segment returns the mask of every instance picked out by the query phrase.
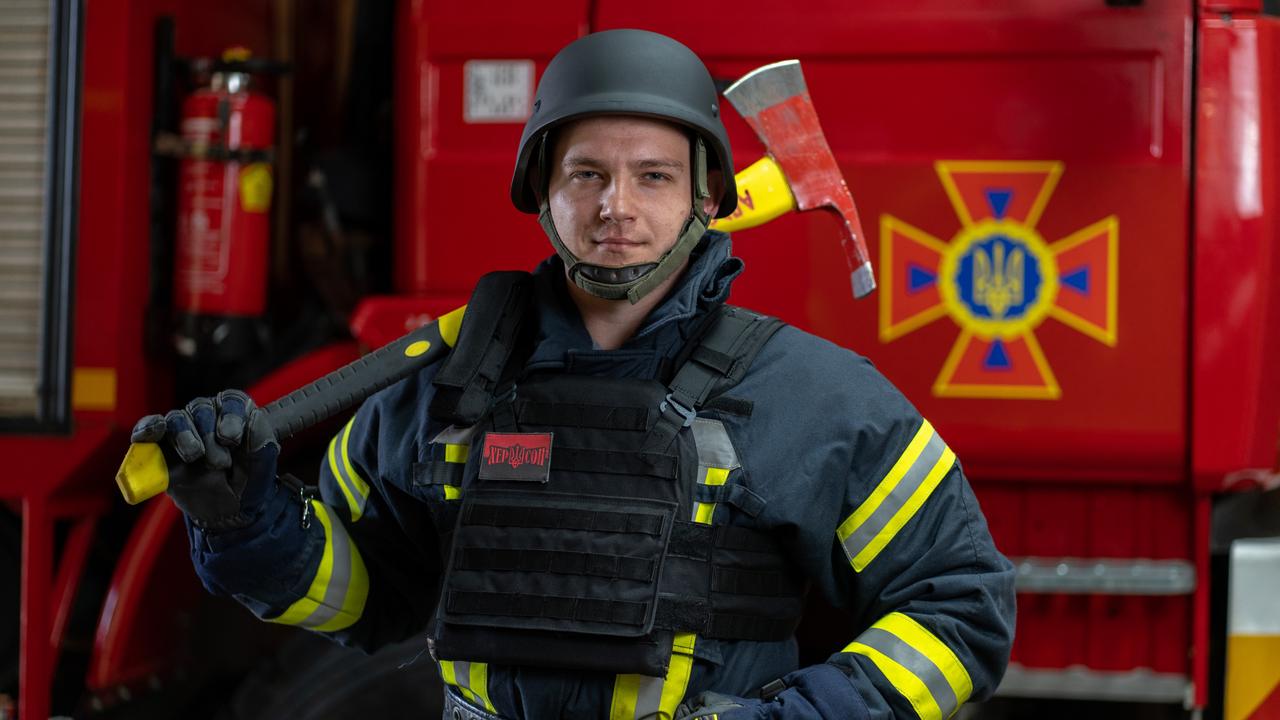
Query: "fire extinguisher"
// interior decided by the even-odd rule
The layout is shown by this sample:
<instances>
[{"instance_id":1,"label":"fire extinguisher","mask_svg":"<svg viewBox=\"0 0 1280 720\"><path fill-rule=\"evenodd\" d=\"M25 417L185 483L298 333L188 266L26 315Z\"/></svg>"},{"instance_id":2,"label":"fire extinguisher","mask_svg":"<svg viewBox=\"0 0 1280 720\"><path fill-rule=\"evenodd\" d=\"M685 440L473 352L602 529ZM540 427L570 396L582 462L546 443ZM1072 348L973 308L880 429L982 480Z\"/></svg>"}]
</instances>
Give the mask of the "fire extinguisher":
<instances>
[{"instance_id":1,"label":"fire extinguisher","mask_svg":"<svg viewBox=\"0 0 1280 720\"><path fill-rule=\"evenodd\" d=\"M271 98L251 88L251 73L280 71L278 64L252 59L246 49L236 48L226 51L220 61L207 63L208 81L185 98L181 109L180 130L183 149L178 175L178 208L174 272L175 348L182 359L199 366L198 375L249 356L258 350L260 330L266 311L270 247L276 105Z\"/></svg>"}]
</instances>

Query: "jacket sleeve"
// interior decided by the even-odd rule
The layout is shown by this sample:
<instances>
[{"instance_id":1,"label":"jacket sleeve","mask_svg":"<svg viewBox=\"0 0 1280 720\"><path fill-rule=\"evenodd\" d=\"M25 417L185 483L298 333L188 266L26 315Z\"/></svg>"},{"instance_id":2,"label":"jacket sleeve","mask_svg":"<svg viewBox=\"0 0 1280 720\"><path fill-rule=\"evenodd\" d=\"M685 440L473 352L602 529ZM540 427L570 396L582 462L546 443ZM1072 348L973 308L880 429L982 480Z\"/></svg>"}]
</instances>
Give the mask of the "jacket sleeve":
<instances>
[{"instance_id":1,"label":"jacket sleeve","mask_svg":"<svg viewBox=\"0 0 1280 720\"><path fill-rule=\"evenodd\" d=\"M1008 661L1014 630L1014 569L995 547L983 515L955 455L937 431L866 360L843 351L838 363L817 369L825 387L838 389L812 401L822 417L842 419L830 424L835 430L812 433L810 455L797 464L808 471L799 482L804 504L780 502L797 526L796 557L816 586L837 607L849 611L854 630L843 649L818 666L801 669L783 679L787 688L773 701L751 709L745 718L819 718L856 717L946 720L968 699L986 699L998 685Z\"/></svg>"},{"instance_id":2,"label":"jacket sleeve","mask_svg":"<svg viewBox=\"0 0 1280 720\"><path fill-rule=\"evenodd\" d=\"M900 430L885 438L885 461L863 465L877 468L871 476L854 470L843 499L841 522L835 527L832 576L823 587L853 612L864 629L829 662L849 672L851 681L859 689L874 717L918 717L924 720L949 718L966 700L989 698L1003 675L1012 645L1014 622L1013 567L996 549L976 500L955 455L928 421L910 412L895 421Z\"/></svg>"},{"instance_id":3,"label":"jacket sleeve","mask_svg":"<svg viewBox=\"0 0 1280 720\"><path fill-rule=\"evenodd\" d=\"M336 641L370 651L426 628L434 605L439 564L428 507L411 496L409 474L425 422L411 409L417 405L416 381L399 384L367 401L327 444L320 466L317 498L313 489L307 498L281 481L261 518L249 527L229 533L208 534L189 526L196 572L211 592L232 596L265 621L298 626L332 636Z\"/></svg>"}]
</instances>

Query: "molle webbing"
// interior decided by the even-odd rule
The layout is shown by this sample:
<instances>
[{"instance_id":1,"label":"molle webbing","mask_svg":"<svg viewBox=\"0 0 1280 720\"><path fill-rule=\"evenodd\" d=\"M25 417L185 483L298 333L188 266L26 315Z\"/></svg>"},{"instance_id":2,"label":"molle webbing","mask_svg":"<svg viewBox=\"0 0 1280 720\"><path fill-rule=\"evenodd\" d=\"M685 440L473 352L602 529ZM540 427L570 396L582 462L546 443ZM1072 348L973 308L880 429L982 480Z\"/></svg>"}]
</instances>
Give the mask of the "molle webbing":
<instances>
[{"instance_id":1,"label":"molle webbing","mask_svg":"<svg viewBox=\"0 0 1280 720\"><path fill-rule=\"evenodd\" d=\"M768 534L749 528L676 521L660 578L655 577L660 559L612 553L533 549L457 548L454 569L501 574L534 573L641 582L658 581L656 598L629 600L559 594L554 595L509 591L447 591L444 601L448 614L543 619L570 628L577 623L606 623L622 625L641 631L658 630L696 633L704 637L728 640L778 641L790 637L801 617L804 585L783 562L780 548ZM655 516L642 523L618 512L566 512L562 509L497 507L464 515L463 524L474 524L653 535L662 533Z\"/></svg>"},{"instance_id":2,"label":"molle webbing","mask_svg":"<svg viewBox=\"0 0 1280 720\"><path fill-rule=\"evenodd\" d=\"M448 591L444 608L451 613L464 613L470 615L486 615L510 618L529 618L627 626L637 628L643 628L650 616L649 603L584 597L561 597L523 593Z\"/></svg>"},{"instance_id":3,"label":"molle webbing","mask_svg":"<svg viewBox=\"0 0 1280 720\"><path fill-rule=\"evenodd\" d=\"M443 363L433 381L435 392L429 411L432 417L459 426L471 426L481 419L489 409L498 390L510 380L509 375L524 362L519 359L513 363L513 354L529 351L532 328L532 277L526 272L507 271L490 273L481 278L473 293L454 349Z\"/></svg>"},{"instance_id":4,"label":"molle webbing","mask_svg":"<svg viewBox=\"0 0 1280 720\"><path fill-rule=\"evenodd\" d=\"M467 548L460 553L457 567L468 570L523 571L576 575L585 575L610 579L620 579L646 581L652 580L658 566L654 560L612 554L569 551L555 551L531 549L479 549Z\"/></svg>"},{"instance_id":5,"label":"molle webbing","mask_svg":"<svg viewBox=\"0 0 1280 720\"><path fill-rule=\"evenodd\" d=\"M606 405L579 403L541 402L519 399L515 402L517 422L523 425L551 425L572 424L582 427L610 430L627 430L642 431L649 427L649 416L658 408L623 408Z\"/></svg>"},{"instance_id":6,"label":"molle webbing","mask_svg":"<svg viewBox=\"0 0 1280 720\"><path fill-rule=\"evenodd\" d=\"M662 517L657 515L635 515L622 511L552 507L528 507L504 505L469 504L464 512L462 520L463 525L591 531L614 533L634 533L652 536L661 536L664 524Z\"/></svg>"}]
</instances>

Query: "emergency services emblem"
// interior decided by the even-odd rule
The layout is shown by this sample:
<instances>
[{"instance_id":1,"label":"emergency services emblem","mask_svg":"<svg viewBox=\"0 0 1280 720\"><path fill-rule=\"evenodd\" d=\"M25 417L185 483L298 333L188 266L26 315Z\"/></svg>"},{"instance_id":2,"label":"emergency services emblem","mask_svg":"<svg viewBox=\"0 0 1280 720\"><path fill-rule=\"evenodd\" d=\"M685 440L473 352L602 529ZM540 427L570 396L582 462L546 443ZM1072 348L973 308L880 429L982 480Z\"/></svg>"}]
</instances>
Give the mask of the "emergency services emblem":
<instances>
[{"instance_id":1,"label":"emergency services emblem","mask_svg":"<svg viewBox=\"0 0 1280 720\"><path fill-rule=\"evenodd\" d=\"M1049 243L1035 228L1064 168L1062 162L940 161L934 166L962 225L948 243L889 214L881 216L881 287L879 328L881 342L891 342L948 315L961 329L932 387L936 397L1031 399L1058 399L1062 392L1034 332L1049 317L1111 347L1117 343L1117 216L1109 216Z\"/></svg>"}]
</instances>

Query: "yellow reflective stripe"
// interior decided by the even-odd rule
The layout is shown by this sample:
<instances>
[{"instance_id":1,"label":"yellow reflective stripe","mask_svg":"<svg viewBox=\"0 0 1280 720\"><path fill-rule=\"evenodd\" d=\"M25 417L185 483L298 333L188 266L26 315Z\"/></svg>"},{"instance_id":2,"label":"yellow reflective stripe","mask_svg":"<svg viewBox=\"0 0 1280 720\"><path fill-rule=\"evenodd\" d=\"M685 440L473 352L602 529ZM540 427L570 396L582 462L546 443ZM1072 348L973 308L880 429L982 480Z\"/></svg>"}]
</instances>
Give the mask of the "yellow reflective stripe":
<instances>
[{"instance_id":1,"label":"yellow reflective stripe","mask_svg":"<svg viewBox=\"0 0 1280 720\"><path fill-rule=\"evenodd\" d=\"M837 534L842 543L860 526L866 522L889 494L902 479L918 457L933 433L932 425L926 419L892 468L871 494L838 528Z\"/></svg>"},{"instance_id":2,"label":"yellow reflective stripe","mask_svg":"<svg viewBox=\"0 0 1280 720\"><path fill-rule=\"evenodd\" d=\"M695 633L676 633L673 644L673 652L666 682L663 686L659 710L668 717L674 717L676 709L686 693L691 675L693 662L693 654L696 638Z\"/></svg>"},{"instance_id":3,"label":"yellow reflective stripe","mask_svg":"<svg viewBox=\"0 0 1280 720\"><path fill-rule=\"evenodd\" d=\"M903 666L876 649L855 641L845 648L844 651L860 654L870 659L893 686L906 698L921 720L943 720L942 712L923 682Z\"/></svg>"},{"instance_id":4,"label":"yellow reflective stripe","mask_svg":"<svg viewBox=\"0 0 1280 720\"><path fill-rule=\"evenodd\" d=\"M859 570L867 566L914 515L954 464L957 459L948 446L929 472L924 481L911 496L905 505L898 510L883 531L877 534L874 540L865 547L853 560L854 567Z\"/></svg>"},{"instance_id":5,"label":"yellow reflective stripe","mask_svg":"<svg viewBox=\"0 0 1280 720\"><path fill-rule=\"evenodd\" d=\"M353 417L345 427L342 435L341 458L349 480L353 485L352 489L360 495L360 504L361 510L369 494L369 485L354 469L349 459L349 437L355 418Z\"/></svg>"},{"instance_id":6,"label":"yellow reflective stripe","mask_svg":"<svg viewBox=\"0 0 1280 720\"><path fill-rule=\"evenodd\" d=\"M460 684L456 677L456 670L454 661L441 660L440 664L443 682L458 688L469 701L479 704L474 694L467 688L465 684Z\"/></svg>"},{"instance_id":7,"label":"yellow reflective stripe","mask_svg":"<svg viewBox=\"0 0 1280 720\"><path fill-rule=\"evenodd\" d=\"M893 634L925 656L941 671L954 693L959 704L966 702L973 690L972 681L964 666L952 650L936 636L913 618L902 613L895 612L886 616L875 624Z\"/></svg>"},{"instance_id":8,"label":"yellow reflective stripe","mask_svg":"<svg viewBox=\"0 0 1280 720\"><path fill-rule=\"evenodd\" d=\"M616 678L609 716L609 720L634 720L635 716L640 684L645 677L637 674L618 674Z\"/></svg>"},{"instance_id":9,"label":"yellow reflective stripe","mask_svg":"<svg viewBox=\"0 0 1280 720\"><path fill-rule=\"evenodd\" d=\"M861 654L871 659L895 688L906 698L921 716L948 718L970 697L973 689L971 678L956 654L935 635L912 617L895 611L882 618L862 633L843 651Z\"/></svg>"},{"instance_id":10,"label":"yellow reflective stripe","mask_svg":"<svg viewBox=\"0 0 1280 720\"><path fill-rule=\"evenodd\" d=\"M445 445L445 462L454 463L466 463L469 451L469 445L461 444L454 444L450 443Z\"/></svg>"},{"instance_id":11,"label":"yellow reflective stripe","mask_svg":"<svg viewBox=\"0 0 1280 720\"><path fill-rule=\"evenodd\" d=\"M634 674L620 674L616 676L609 720L638 720L658 717L671 719L687 691L693 664L692 654L696 641L695 633L677 633L673 639L673 650L666 678Z\"/></svg>"},{"instance_id":12,"label":"yellow reflective stripe","mask_svg":"<svg viewBox=\"0 0 1280 720\"><path fill-rule=\"evenodd\" d=\"M339 467L337 459L337 451L339 434L334 436L329 445L327 457L330 470L336 482L348 505L349 513L353 520L358 518L362 513L362 509L347 484Z\"/></svg>"},{"instance_id":13,"label":"yellow reflective stripe","mask_svg":"<svg viewBox=\"0 0 1280 720\"><path fill-rule=\"evenodd\" d=\"M473 691L480 702L489 712L497 711L489 699L487 687L487 663L470 663L470 678L469 687Z\"/></svg>"},{"instance_id":14,"label":"yellow reflective stripe","mask_svg":"<svg viewBox=\"0 0 1280 720\"><path fill-rule=\"evenodd\" d=\"M489 699L487 685L487 664L459 661L439 660L442 679L446 684L456 687L470 702L482 706L490 712L497 712Z\"/></svg>"},{"instance_id":15,"label":"yellow reflective stripe","mask_svg":"<svg viewBox=\"0 0 1280 720\"><path fill-rule=\"evenodd\" d=\"M445 443L444 461L447 463L466 464L469 452L469 445L463 444ZM462 494L460 487L452 485L444 484L443 486L444 496L446 500L459 500Z\"/></svg>"},{"instance_id":16,"label":"yellow reflective stripe","mask_svg":"<svg viewBox=\"0 0 1280 720\"><path fill-rule=\"evenodd\" d=\"M695 503L695 508L694 521L698 523L707 524L711 524L712 519L716 505L715 503ZM727 480L730 470L725 468L719 468L711 467L707 469L704 485L723 485Z\"/></svg>"},{"instance_id":17,"label":"yellow reflective stripe","mask_svg":"<svg viewBox=\"0 0 1280 720\"><path fill-rule=\"evenodd\" d=\"M869 496L837 529L837 538L855 571L860 572L878 555L920 508L955 462L955 455L927 421L923 422L894 465Z\"/></svg>"},{"instance_id":18,"label":"yellow reflective stripe","mask_svg":"<svg viewBox=\"0 0 1280 720\"><path fill-rule=\"evenodd\" d=\"M476 695L467 688L465 684L458 683L457 670L453 665L453 660L442 660L440 663L440 672L444 677L444 682L452 685L462 691L462 695L472 702L476 702Z\"/></svg>"},{"instance_id":19,"label":"yellow reflective stripe","mask_svg":"<svg viewBox=\"0 0 1280 720\"><path fill-rule=\"evenodd\" d=\"M325 543L320 563L305 595L293 603L279 617L266 619L274 623L303 626L318 631L329 632L344 629L360 619L367 599L369 584L367 570L355 545L337 520L331 517L327 506L317 500L311 500L314 514L324 529ZM344 583L344 587L330 587L336 576L336 582ZM345 551L335 548L335 543L345 543ZM340 597L341 603L335 602Z\"/></svg>"}]
</instances>

